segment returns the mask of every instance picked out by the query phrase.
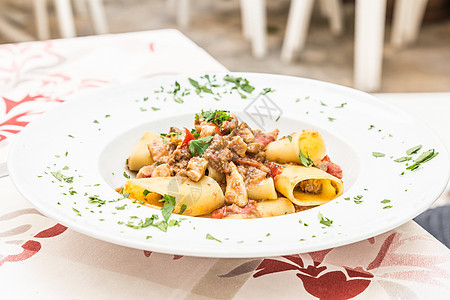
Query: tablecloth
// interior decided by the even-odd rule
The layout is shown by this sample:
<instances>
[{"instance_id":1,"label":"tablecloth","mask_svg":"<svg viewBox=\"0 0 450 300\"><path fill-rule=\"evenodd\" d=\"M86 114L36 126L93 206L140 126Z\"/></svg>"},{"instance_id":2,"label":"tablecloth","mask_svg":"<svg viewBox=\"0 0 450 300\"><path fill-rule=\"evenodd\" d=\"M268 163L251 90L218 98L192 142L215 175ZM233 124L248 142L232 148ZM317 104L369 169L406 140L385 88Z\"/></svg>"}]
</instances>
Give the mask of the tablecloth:
<instances>
[{"instance_id":1,"label":"tablecloth","mask_svg":"<svg viewBox=\"0 0 450 300\"><path fill-rule=\"evenodd\" d=\"M450 251L443 245L412 221L386 233L351 245L310 253L278 257L235 259L205 258L170 255L128 248L97 240L71 230L40 214L15 188L9 177L0 178L0 294L2 299L248 299L256 298L267 299L289 298L298 299L441 299L450 298ZM102 88L162 74L203 73L228 71L221 64L175 29L15 44L0 45L0 162L5 161L11 141L20 130L41 113L66 100Z\"/></svg>"}]
</instances>

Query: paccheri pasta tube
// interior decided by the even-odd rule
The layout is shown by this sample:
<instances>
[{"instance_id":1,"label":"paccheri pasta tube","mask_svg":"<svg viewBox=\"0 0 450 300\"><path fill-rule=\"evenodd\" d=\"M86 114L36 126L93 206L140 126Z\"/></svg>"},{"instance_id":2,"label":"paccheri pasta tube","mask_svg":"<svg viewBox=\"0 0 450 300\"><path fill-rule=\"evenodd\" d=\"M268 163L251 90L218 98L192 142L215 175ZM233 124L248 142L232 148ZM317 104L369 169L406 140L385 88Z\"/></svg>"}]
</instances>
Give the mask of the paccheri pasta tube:
<instances>
[{"instance_id":1,"label":"paccheri pasta tube","mask_svg":"<svg viewBox=\"0 0 450 300\"><path fill-rule=\"evenodd\" d=\"M218 183L214 180L207 176L203 177L200 181L194 182L186 178L178 177L157 177L151 178L131 179L126 182L123 188L122 194L129 194L129 197L138 201L157 207L162 207L164 203L158 202L165 194L176 197L176 203L174 213L179 213L184 204L185 209L182 215L197 216L207 214L224 205L224 195Z\"/></svg>"},{"instance_id":2,"label":"paccheri pasta tube","mask_svg":"<svg viewBox=\"0 0 450 300\"><path fill-rule=\"evenodd\" d=\"M247 184L247 191L248 197L249 199L258 200L270 200L277 199L277 194L274 185L273 179L270 177L264 179L257 183L253 184Z\"/></svg>"},{"instance_id":3,"label":"paccheri pasta tube","mask_svg":"<svg viewBox=\"0 0 450 300\"><path fill-rule=\"evenodd\" d=\"M343 193L343 181L315 167L308 167L293 165L288 165L281 169L281 173L275 178L275 186L278 191L294 203L301 206L309 206L320 205L335 199Z\"/></svg>"},{"instance_id":4,"label":"paccheri pasta tube","mask_svg":"<svg viewBox=\"0 0 450 300\"><path fill-rule=\"evenodd\" d=\"M160 137L152 132L146 131L134 148L128 159L128 168L133 171L137 171L144 166L150 165L154 162L150 153L147 146L150 141Z\"/></svg>"},{"instance_id":5,"label":"paccheri pasta tube","mask_svg":"<svg viewBox=\"0 0 450 300\"><path fill-rule=\"evenodd\" d=\"M282 138L267 145L265 153L268 160L275 161L281 163L291 162L301 164L300 155L301 151L305 157L309 156L314 163L318 163L326 154L326 148L325 143L321 135L315 130L307 129Z\"/></svg>"}]
</instances>

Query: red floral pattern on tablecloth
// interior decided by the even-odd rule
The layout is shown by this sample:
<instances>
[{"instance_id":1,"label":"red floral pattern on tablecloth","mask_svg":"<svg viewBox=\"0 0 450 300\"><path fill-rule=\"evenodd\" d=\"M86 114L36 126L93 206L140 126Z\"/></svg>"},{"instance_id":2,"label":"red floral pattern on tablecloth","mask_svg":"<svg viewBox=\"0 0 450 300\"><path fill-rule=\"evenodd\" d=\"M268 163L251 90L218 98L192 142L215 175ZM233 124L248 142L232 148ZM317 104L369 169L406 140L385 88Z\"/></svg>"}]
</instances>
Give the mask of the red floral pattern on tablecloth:
<instances>
[{"instance_id":1,"label":"red floral pattern on tablecloth","mask_svg":"<svg viewBox=\"0 0 450 300\"><path fill-rule=\"evenodd\" d=\"M52 41L31 43L0 45L0 141L5 139L9 136L17 133L32 120L34 116L43 113L57 103L65 101L70 96L82 90L101 87L110 82L104 79L91 77L81 78L72 75L53 71L68 59L56 51Z\"/></svg>"},{"instance_id":2,"label":"red floral pattern on tablecloth","mask_svg":"<svg viewBox=\"0 0 450 300\"><path fill-rule=\"evenodd\" d=\"M384 240L377 254L369 264L355 267L346 266L330 269L330 265L324 263L325 258L333 251L339 251L340 248L331 249L300 255L283 256L282 258L264 259L257 268L252 277L256 278L271 274L288 271L295 271L294 275L300 279L299 289L303 287L306 292L320 299L349 299L361 294L369 287L372 282L385 279L393 279L418 282L434 285L450 290L449 286L442 282L442 279L449 281L450 277L450 272L440 267L440 264L450 261L450 253L443 256L426 255L411 253L402 253L399 248L408 243L419 240L424 240L428 238L421 236L415 236L403 238L401 233L390 233ZM306 254L314 262L308 266L304 263ZM373 245L373 237L368 242ZM397 268L401 266L409 268Z\"/></svg>"},{"instance_id":3,"label":"red floral pattern on tablecloth","mask_svg":"<svg viewBox=\"0 0 450 300\"><path fill-rule=\"evenodd\" d=\"M41 239L53 238L63 233L67 230L67 227L58 223L50 227L42 230L41 230L31 238L21 244L22 251L17 253L11 254L4 256L0 253L0 267L4 264L8 262L18 262L26 260L34 256L41 250L42 246ZM36 214L41 215L37 210L33 209L22 209L0 216L0 221L8 221L27 214ZM23 225L2 233L4 238L14 238L27 231L33 227L32 225Z\"/></svg>"}]
</instances>

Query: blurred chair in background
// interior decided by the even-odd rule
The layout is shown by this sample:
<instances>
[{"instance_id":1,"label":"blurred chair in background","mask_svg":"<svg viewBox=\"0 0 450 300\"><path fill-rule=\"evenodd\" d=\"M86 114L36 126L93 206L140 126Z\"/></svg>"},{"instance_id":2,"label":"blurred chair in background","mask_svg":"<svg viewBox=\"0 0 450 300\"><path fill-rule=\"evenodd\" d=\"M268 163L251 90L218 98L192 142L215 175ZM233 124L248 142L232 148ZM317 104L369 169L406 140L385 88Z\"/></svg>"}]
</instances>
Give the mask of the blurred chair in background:
<instances>
[{"instance_id":1,"label":"blurred chair in background","mask_svg":"<svg viewBox=\"0 0 450 300\"><path fill-rule=\"evenodd\" d=\"M255 58L263 58L267 52L267 33L266 10L266 0L240 0L240 4L242 24L243 36L251 42L252 52ZM191 0L167 0L168 8L169 11L175 11L177 25L182 29L187 29L190 22L190 12Z\"/></svg>"},{"instance_id":2,"label":"blurred chair in background","mask_svg":"<svg viewBox=\"0 0 450 300\"><path fill-rule=\"evenodd\" d=\"M314 5L314 0L292 0L289 12L287 23L286 30L281 52L281 57L282 61L288 63L293 60L295 51L300 51L304 48ZM326 17L329 17L330 27L332 34L337 36L342 34L344 26L342 4L342 0L321 0L319 1L321 13Z\"/></svg>"},{"instance_id":3,"label":"blurred chair in background","mask_svg":"<svg viewBox=\"0 0 450 300\"><path fill-rule=\"evenodd\" d=\"M355 31L354 54L354 87L369 92L380 90L381 78L386 11L386 0L355 0ZM292 0L289 12L285 36L281 53L281 60L288 63L293 60L295 51L300 51L304 48L312 12L314 0ZM428 0L396 0L394 12L391 43L396 46L402 46L408 43L414 42L417 38L426 6ZM328 15L333 34L339 34L343 27L343 17L342 0L321 0L321 11Z\"/></svg>"},{"instance_id":4,"label":"blurred chair in background","mask_svg":"<svg viewBox=\"0 0 450 300\"><path fill-rule=\"evenodd\" d=\"M74 17L71 0L51 0L50 3L46 0L23 0L15 2L0 0L0 31L12 41L27 41L34 40L33 35L35 33L30 33L25 30L24 25L17 21L17 13L12 13L13 8L10 4L24 4L32 5L35 22L36 37L40 40L45 40L50 38L49 14L48 13L50 4L54 5L56 16L58 22L60 33L62 38L75 37L76 33ZM90 13L92 20L95 34L104 34L108 32L108 25L104 9L102 0L73 0L76 8L79 13Z\"/></svg>"},{"instance_id":5,"label":"blurred chair in background","mask_svg":"<svg viewBox=\"0 0 450 300\"><path fill-rule=\"evenodd\" d=\"M391 35L391 44L396 47L401 47L416 42L424 16L428 0L396 0L394 10L394 14L392 22Z\"/></svg>"},{"instance_id":6,"label":"blurred chair in background","mask_svg":"<svg viewBox=\"0 0 450 300\"><path fill-rule=\"evenodd\" d=\"M59 25L60 33L63 38L76 37L76 32L71 0L53 0ZM108 32L108 25L104 9L102 0L74 0L79 13L86 12L85 5L89 7L90 12L93 23L94 31L97 34L104 34ZM36 25L38 38L42 40L50 38L49 23L47 9L48 9L47 0L34 0L34 9L36 21Z\"/></svg>"}]
</instances>

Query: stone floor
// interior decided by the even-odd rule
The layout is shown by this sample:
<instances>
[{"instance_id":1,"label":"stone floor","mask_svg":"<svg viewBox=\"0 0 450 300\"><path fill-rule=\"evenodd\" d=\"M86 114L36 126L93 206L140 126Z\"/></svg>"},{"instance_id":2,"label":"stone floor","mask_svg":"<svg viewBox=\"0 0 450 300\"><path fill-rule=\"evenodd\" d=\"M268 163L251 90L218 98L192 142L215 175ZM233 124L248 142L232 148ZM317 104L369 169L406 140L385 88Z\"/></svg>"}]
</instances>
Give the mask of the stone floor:
<instances>
[{"instance_id":1,"label":"stone floor","mask_svg":"<svg viewBox=\"0 0 450 300\"><path fill-rule=\"evenodd\" d=\"M191 22L189 28L181 30L185 34L208 52L231 71L264 72L299 76L327 81L352 87L353 75L353 42L354 6L350 3L345 4L345 33L339 37L331 36L327 20L323 19L317 9L314 11L306 46L303 52L298 54L294 63L283 64L280 59L280 50L283 39L290 0L275 0L267 1L268 10L269 52L266 58L257 60L251 56L250 43L243 38L241 27L239 0L213 0L207 1L191 0ZM450 18L423 26L417 44L401 49L395 49L389 45L389 17L386 30L381 92L450 92ZM111 33L116 33L167 28L177 28L172 11L168 10L167 0L104 0ZM78 14L76 19L78 36L94 34L89 16ZM33 19L30 8L25 6L32 1L20 0L23 9L28 15L23 25L33 33ZM52 28L52 37L58 38L56 23L53 15L51 20ZM9 42L0 36L0 44Z\"/></svg>"}]
</instances>

